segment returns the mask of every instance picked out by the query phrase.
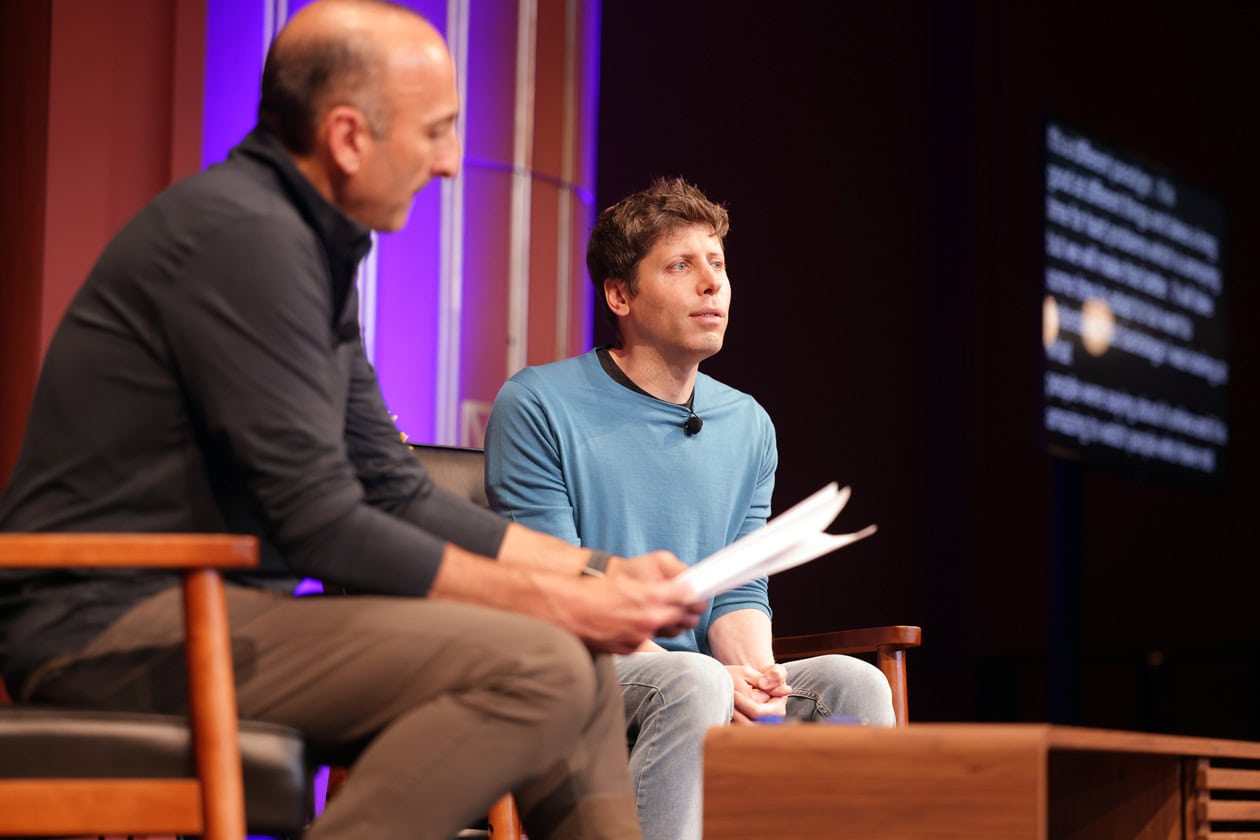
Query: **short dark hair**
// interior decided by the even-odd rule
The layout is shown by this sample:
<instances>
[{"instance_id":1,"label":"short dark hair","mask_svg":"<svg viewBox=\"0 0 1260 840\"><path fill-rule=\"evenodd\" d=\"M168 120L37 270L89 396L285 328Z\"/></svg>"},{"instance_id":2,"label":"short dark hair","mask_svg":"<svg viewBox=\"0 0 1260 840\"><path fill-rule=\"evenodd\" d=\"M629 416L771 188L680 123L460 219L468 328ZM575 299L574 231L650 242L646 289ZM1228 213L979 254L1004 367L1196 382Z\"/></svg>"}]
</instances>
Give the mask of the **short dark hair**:
<instances>
[{"instance_id":1,"label":"short dark hair","mask_svg":"<svg viewBox=\"0 0 1260 840\"><path fill-rule=\"evenodd\" d=\"M258 116L258 124L276 137L294 154L309 154L314 148L319 119L327 108L340 103L350 104L362 111L373 134L379 138L387 132L390 110L381 93L382 56L370 37L363 33L351 32L289 40L280 35L268 51L263 71ZM411 14L415 12L388 0L342 0Z\"/></svg>"},{"instance_id":2,"label":"short dark hair","mask_svg":"<svg viewBox=\"0 0 1260 840\"><path fill-rule=\"evenodd\" d=\"M669 235L680 228L698 224L708 225L721 241L729 231L729 215L724 207L709 200L698 188L679 177L654 179L646 189L626 197L601 212L588 240L587 267L600 304L615 327L617 318L608 307L604 294L604 283L609 278L624 280L631 298L637 293L637 265L662 236Z\"/></svg>"}]
</instances>

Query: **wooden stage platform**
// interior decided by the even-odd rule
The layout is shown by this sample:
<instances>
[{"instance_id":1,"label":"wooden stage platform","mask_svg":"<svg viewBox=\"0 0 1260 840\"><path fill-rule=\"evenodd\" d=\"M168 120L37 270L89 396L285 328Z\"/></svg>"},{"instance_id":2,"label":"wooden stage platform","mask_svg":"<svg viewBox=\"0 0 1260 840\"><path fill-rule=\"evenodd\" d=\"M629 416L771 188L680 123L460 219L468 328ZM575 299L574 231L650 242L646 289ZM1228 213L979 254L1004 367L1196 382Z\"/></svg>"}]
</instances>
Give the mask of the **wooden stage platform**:
<instances>
[{"instance_id":1,"label":"wooden stage platform","mask_svg":"<svg viewBox=\"0 0 1260 840\"><path fill-rule=\"evenodd\" d=\"M1260 743L1026 724L914 724L893 730L834 724L780 724L712 728L705 743L704 836L713 840L851 838L869 840L949 838L953 840L1175 840L1260 840Z\"/></svg>"}]
</instances>

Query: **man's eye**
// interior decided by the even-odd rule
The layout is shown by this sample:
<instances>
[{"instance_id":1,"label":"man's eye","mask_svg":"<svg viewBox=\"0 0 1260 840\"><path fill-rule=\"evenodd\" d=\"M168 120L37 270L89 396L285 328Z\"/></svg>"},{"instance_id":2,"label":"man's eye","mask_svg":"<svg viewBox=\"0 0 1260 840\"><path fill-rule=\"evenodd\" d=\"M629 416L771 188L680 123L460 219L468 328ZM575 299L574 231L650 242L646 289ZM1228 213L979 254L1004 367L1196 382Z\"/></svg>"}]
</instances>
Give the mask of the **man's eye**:
<instances>
[{"instance_id":1,"label":"man's eye","mask_svg":"<svg viewBox=\"0 0 1260 840\"><path fill-rule=\"evenodd\" d=\"M451 134L455 125L454 120L443 120L428 127L426 133L428 139L435 141L441 140Z\"/></svg>"},{"instance_id":2,"label":"man's eye","mask_svg":"<svg viewBox=\"0 0 1260 840\"><path fill-rule=\"evenodd\" d=\"M671 265L671 269L676 270L684 270L688 267L686 261L677 261Z\"/></svg>"}]
</instances>

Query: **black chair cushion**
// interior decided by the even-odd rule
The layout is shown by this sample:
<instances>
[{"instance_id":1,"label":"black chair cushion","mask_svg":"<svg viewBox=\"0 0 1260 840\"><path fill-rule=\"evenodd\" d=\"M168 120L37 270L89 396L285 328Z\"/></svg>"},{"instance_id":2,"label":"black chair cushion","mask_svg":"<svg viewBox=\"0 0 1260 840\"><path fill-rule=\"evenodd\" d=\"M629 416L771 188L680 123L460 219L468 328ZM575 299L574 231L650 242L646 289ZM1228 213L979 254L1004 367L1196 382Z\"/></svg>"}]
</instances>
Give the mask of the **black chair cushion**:
<instances>
[{"instance_id":1,"label":"black chair cushion","mask_svg":"<svg viewBox=\"0 0 1260 840\"><path fill-rule=\"evenodd\" d=\"M183 717L26 706L0 708L0 778L174 778L194 776L188 724ZM252 832L297 833L307 821L311 771L301 733L285 726L243 720L239 726L248 827Z\"/></svg>"},{"instance_id":2,"label":"black chair cushion","mask_svg":"<svg viewBox=\"0 0 1260 840\"><path fill-rule=\"evenodd\" d=\"M484 488L484 454L482 450L434 445L411 444L412 451L424 466L435 484L482 507L490 507Z\"/></svg>"}]
</instances>

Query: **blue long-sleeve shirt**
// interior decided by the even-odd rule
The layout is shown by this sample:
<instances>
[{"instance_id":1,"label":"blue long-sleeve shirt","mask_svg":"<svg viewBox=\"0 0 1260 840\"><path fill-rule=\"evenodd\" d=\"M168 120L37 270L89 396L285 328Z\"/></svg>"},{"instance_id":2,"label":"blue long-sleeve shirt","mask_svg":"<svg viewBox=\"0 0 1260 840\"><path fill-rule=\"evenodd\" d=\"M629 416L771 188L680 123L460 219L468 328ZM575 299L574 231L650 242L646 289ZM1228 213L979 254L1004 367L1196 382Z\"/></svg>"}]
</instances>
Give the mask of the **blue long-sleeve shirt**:
<instances>
[{"instance_id":1,"label":"blue long-sleeve shirt","mask_svg":"<svg viewBox=\"0 0 1260 840\"><path fill-rule=\"evenodd\" d=\"M486 432L486 489L492 508L510 519L577 544L607 550L626 557L657 549L670 549L688 566L765 523L769 515L777 457L775 432L768 415L754 399L703 374L697 376L692 410L704 420L699 434L685 434L686 407L656 399L614 381L602 367L595 350L576 358L523 370L506 382L496 399ZM716 596L696 630L657 642L665 648L710 653L706 631L713 621L731 611L753 607L770 615L765 578Z\"/></svg>"}]
</instances>

